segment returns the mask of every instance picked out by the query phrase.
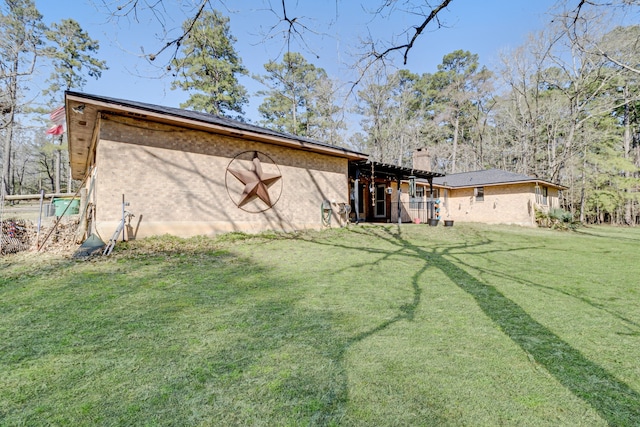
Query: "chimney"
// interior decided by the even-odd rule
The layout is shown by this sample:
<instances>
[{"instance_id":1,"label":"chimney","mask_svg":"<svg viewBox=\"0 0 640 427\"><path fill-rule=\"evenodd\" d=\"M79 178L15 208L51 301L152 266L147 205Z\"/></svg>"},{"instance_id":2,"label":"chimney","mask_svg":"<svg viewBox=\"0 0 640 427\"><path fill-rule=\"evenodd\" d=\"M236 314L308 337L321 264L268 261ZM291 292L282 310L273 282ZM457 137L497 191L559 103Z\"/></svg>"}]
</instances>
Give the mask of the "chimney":
<instances>
[{"instance_id":1,"label":"chimney","mask_svg":"<svg viewBox=\"0 0 640 427\"><path fill-rule=\"evenodd\" d=\"M431 171L431 158L426 147L421 148L417 148L413 153L413 169L421 170L426 171Z\"/></svg>"}]
</instances>

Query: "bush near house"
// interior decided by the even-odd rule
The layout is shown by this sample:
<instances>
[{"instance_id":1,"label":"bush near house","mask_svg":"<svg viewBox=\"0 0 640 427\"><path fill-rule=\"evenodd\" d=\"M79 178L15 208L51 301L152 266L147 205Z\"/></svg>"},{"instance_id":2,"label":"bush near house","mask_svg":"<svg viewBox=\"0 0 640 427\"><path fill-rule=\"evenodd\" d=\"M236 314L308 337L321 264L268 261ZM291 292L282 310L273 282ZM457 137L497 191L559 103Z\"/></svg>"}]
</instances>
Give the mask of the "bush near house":
<instances>
[{"instance_id":1,"label":"bush near house","mask_svg":"<svg viewBox=\"0 0 640 427\"><path fill-rule=\"evenodd\" d=\"M574 229L580 224L575 219L572 213L559 208L553 208L547 211L536 209L535 216L538 226L547 228L567 230L570 229Z\"/></svg>"}]
</instances>

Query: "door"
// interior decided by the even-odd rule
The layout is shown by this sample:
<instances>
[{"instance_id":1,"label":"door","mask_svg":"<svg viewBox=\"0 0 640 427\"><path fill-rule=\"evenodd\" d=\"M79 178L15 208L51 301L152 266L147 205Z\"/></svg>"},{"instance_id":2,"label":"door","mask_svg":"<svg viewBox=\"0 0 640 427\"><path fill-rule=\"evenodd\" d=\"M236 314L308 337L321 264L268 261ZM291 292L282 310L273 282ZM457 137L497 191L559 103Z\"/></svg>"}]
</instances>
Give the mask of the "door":
<instances>
[{"instance_id":1,"label":"door","mask_svg":"<svg viewBox=\"0 0 640 427\"><path fill-rule=\"evenodd\" d=\"M375 197L374 218L382 218L386 217L386 186L383 184L377 184L375 192Z\"/></svg>"}]
</instances>

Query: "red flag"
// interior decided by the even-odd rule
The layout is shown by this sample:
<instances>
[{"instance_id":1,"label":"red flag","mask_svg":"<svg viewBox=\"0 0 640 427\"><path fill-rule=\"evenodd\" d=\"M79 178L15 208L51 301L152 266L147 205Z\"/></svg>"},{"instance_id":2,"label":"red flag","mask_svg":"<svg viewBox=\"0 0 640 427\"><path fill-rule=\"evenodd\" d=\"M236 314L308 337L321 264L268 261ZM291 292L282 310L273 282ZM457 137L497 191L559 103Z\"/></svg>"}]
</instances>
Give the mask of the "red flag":
<instances>
[{"instance_id":1,"label":"red flag","mask_svg":"<svg viewBox=\"0 0 640 427\"><path fill-rule=\"evenodd\" d=\"M51 121L58 125L62 124L66 119L65 114L65 106L61 106L56 109L50 113L50 117Z\"/></svg>"},{"instance_id":2,"label":"red flag","mask_svg":"<svg viewBox=\"0 0 640 427\"><path fill-rule=\"evenodd\" d=\"M49 128L46 132L46 134L55 135L60 135L64 133L64 126L61 124L57 124L59 125L54 125Z\"/></svg>"}]
</instances>

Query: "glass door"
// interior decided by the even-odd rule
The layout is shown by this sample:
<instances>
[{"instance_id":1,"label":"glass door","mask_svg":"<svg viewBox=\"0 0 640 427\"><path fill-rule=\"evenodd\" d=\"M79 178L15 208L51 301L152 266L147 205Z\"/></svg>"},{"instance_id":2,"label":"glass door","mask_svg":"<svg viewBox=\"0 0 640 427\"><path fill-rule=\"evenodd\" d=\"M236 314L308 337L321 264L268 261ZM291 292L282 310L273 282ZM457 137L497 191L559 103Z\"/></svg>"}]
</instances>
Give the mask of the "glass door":
<instances>
[{"instance_id":1,"label":"glass door","mask_svg":"<svg viewBox=\"0 0 640 427\"><path fill-rule=\"evenodd\" d=\"M375 192L375 202L374 217L378 218L382 218L386 217L386 186L383 184L377 184Z\"/></svg>"}]
</instances>

